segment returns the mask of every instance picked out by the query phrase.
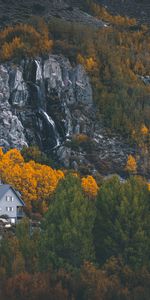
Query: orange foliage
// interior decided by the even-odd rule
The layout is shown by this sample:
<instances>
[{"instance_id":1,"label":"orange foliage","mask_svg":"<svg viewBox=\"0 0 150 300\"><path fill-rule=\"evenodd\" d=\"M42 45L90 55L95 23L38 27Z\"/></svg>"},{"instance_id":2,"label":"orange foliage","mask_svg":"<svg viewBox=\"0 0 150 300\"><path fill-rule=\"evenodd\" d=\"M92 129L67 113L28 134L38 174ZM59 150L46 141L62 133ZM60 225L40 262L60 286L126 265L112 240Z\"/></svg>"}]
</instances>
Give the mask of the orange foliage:
<instances>
[{"instance_id":1,"label":"orange foliage","mask_svg":"<svg viewBox=\"0 0 150 300\"><path fill-rule=\"evenodd\" d=\"M131 173L135 173L137 170L137 164L135 158L131 155L129 155L127 161L126 168L125 166L126 171L130 172Z\"/></svg>"},{"instance_id":2,"label":"orange foliage","mask_svg":"<svg viewBox=\"0 0 150 300\"><path fill-rule=\"evenodd\" d=\"M26 272L20 272L20 273L14 276L9 278L6 282L6 286L4 287L5 299L20 299L24 300L29 299L29 300L42 299L50 299L65 300L69 299L68 293L66 289L62 287L62 283L58 280L60 279L54 281L53 278L52 273L43 273L38 273L30 274Z\"/></svg>"},{"instance_id":3,"label":"orange foliage","mask_svg":"<svg viewBox=\"0 0 150 300\"><path fill-rule=\"evenodd\" d=\"M150 183L147 183L148 189L149 192L150 190Z\"/></svg>"},{"instance_id":4,"label":"orange foliage","mask_svg":"<svg viewBox=\"0 0 150 300\"><path fill-rule=\"evenodd\" d=\"M4 148L0 147L0 159L2 159L3 155L3 150L2 149Z\"/></svg>"},{"instance_id":5,"label":"orange foliage","mask_svg":"<svg viewBox=\"0 0 150 300\"><path fill-rule=\"evenodd\" d=\"M97 67L97 63L95 58L91 57L84 57L80 54L78 54L77 59L77 61L78 63L83 65L87 71L91 71L96 69Z\"/></svg>"},{"instance_id":6,"label":"orange foliage","mask_svg":"<svg viewBox=\"0 0 150 300\"><path fill-rule=\"evenodd\" d=\"M5 42L2 46L1 55L4 60L7 60L11 58L16 50L18 51L19 50L23 50L21 51L25 50L25 45L21 40L19 37L14 37L16 38L13 38L12 42L8 43L9 42Z\"/></svg>"},{"instance_id":7,"label":"orange foliage","mask_svg":"<svg viewBox=\"0 0 150 300\"><path fill-rule=\"evenodd\" d=\"M111 23L116 25L127 26L131 26L136 25L137 22L135 18L130 18L118 15L116 16L111 15L107 10L107 9L102 6L98 5L99 4L92 3L90 8L94 14L98 17L103 20Z\"/></svg>"},{"instance_id":8,"label":"orange foliage","mask_svg":"<svg viewBox=\"0 0 150 300\"><path fill-rule=\"evenodd\" d=\"M86 134L77 134L73 136L73 139L77 142L79 143L86 142L90 139L89 138Z\"/></svg>"},{"instance_id":9,"label":"orange foliage","mask_svg":"<svg viewBox=\"0 0 150 300\"><path fill-rule=\"evenodd\" d=\"M31 203L38 200L43 201L48 200L56 188L59 180L64 177L63 171L58 170L54 170L48 166L39 164L32 161L25 163L23 158L19 150L15 149L10 150L5 154L2 155L2 150L1 148L0 163L0 169L1 179L5 182L9 183L21 193L22 197L26 204L28 208L31 208Z\"/></svg>"},{"instance_id":10,"label":"orange foliage","mask_svg":"<svg viewBox=\"0 0 150 300\"><path fill-rule=\"evenodd\" d=\"M85 193L91 197L96 197L97 193L98 193L98 189L99 189L97 184L95 180L92 176L87 176L87 178L82 177L84 178L82 178L82 182L81 184L83 189Z\"/></svg>"},{"instance_id":11,"label":"orange foliage","mask_svg":"<svg viewBox=\"0 0 150 300\"><path fill-rule=\"evenodd\" d=\"M10 26L6 28L0 32L0 40L1 46L0 57L2 60L6 60L10 59L15 56L17 56L21 54L22 56L26 55L33 56L50 51L53 45L53 41L49 39L49 34L46 25L40 23L40 31L37 31L33 26L25 24L18 24L14 26Z\"/></svg>"},{"instance_id":12,"label":"orange foliage","mask_svg":"<svg viewBox=\"0 0 150 300\"><path fill-rule=\"evenodd\" d=\"M142 135L148 135L149 131L149 129L143 124L141 128L141 131Z\"/></svg>"}]
</instances>

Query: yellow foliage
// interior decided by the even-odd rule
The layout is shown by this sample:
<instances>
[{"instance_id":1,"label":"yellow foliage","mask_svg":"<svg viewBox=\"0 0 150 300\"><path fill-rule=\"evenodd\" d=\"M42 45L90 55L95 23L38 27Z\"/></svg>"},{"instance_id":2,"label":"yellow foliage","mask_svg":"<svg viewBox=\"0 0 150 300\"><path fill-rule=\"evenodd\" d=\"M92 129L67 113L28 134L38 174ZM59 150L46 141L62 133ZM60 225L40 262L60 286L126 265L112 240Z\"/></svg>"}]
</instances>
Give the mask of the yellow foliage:
<instances>
[{"instance_id":1,"label":"yellow foliage","mask_svg":"<svg viewBox=\"0 0 150 300\"><path fill-rule=\"evenodd\" d=\"M88 141L89 137L85 134L78 134L74 135L73 139L77 142L80 143Z\"/></svg>"},{"instance_id":2,"label":"yellow foliage","mask_svg":"<svg viewBox=\"0 0 150 300\"><path fill-rule=\"evenodd\" d=\"M32 161L25 163L23 158L19 150L15 149L10 149L7 153L3 154L2 149L1 149L0 169L1 179L5 182L12 185L16 189L21 193L22 197L26 204L29 210L31 209L32 201L47 201L54 191L55 190L60 179L64 177L64 173L60 170L54 170L48 166L39 164Z\"/></svg>"},{"instance_id":3,"label":"yellow foliage","mask_svg":"<svg viewBox=\"0 0 150 300\"><path fill-rule=\"evenodd\" d=\"M2 159L3 155L3 149L4 148L0 147L0 159Z\"/></svg>"},{"instance_id":4,"label":"yellow foliage","mask_svg":"<svg viewBox=\"0 0 150 300\"><path fill-rule=\"evenodd\" d=\"M150 183L147 183L148 189L149 192L150 190Z\"/></svg>"},{"instance_id":5,"label":"yellow foliage","mask_svg":"<svg viewBox=\"0 0 150 300\"><path fill-rule=\"evenodd\" d=\"M82 180L81 185L85 193L91 197L96 197L99 188L95 180L92 176L87 176L87 178L83 177Z\"/></svg>"},{"instance_id":6,"label":"yellow foliage","mask_svg":"<svg viewBox=\"0 0 150 300\"><path fill-rule=\"evenodd\" d=\"M143 135L147 135L149 133L149 129L143 124L141 128L141 134Z\"/></svg>"},{"instance_id":7,"label":"yellow foliage","mask_svg":"<svg viewBox=\"0 0 150 300\"><path fill-rule=\"evenodd\" d=\"M33 56L50 51L53 45L53 41L49 39L49 35L48 30L46 26L41 24L41 27L39 33L33 26L26 24L18 24L14 26L10 26L6 28L0 32L0 41L1 45L0 58L3 60L7 60L13 58L11 57L17 56L21 54L22 56L26 55Z\"/></svg>"},{"instance_id":8,"label":"yellow foliage","mask_svg":"<svg viewBox=\"0 0 150 300\"><path fill-rule=\"evenodd\" d=\"M78 63L83 65L85 60L84 57L80 54L78 54L77 57L77 61Z\"/></svg>"},{"instance_id":9,"label":"yellow foliage","mask_svg":"<svg viewBox=\"0 0 150 300\"><path fill-rule=\"evenodd\" d=\"M12 42L9 43L5 42L2 46L1 55L4 60L6 60L11 59L11 58L16 50L17 50L17 51L21 49L21 50L25 49L25 45L21 40L19 37L14 37L16 38L13 38Z\"/></svg>"},{"instance_id":10,"label":"yellow foliage","mask_svg":"<svg viewBox=\"0 0 150 300\"><path fill-rule=\"evenodd\" d=\"M92 70L93 69L97 66L96 62L92 57L88 57L90 58L87 58L85 63L86 65L85 66L88 71Z\"/></svg>"},{"instance_id":11,"label":"yellow foliage","mask_svg":"<svg viewBox=\"0 0 150 300\"><path fill-rule=\"evenodd\" d=\"M125 16L125 17L119 15L115 16L111 15L104 7L94 3L92 3L90 8L96 16L103 20L111 23L116 25L127 26L131 26L136 25L137 22L135 18L129 18Z\"/></svg>"},{"instance_id":12,"label":"yellow foliage","mask_svg":"<svg viewBox=\"0 0 150 300\"><path fill-rule=\"evenodd\" d=\"M91 57L84 57L80 54L78 54L77 59L77 61L78 63L83 65L87 71L91 71L96 69L97 67L97 63L95 58Z\"/></svg>"},{"instance_id":13,"label":"yellow foliage","mask_svg":"<svg viewBox=\"0 0 150 300\"><path fill-rule=\"evenodd\" d=\"M14 165L19 164L20 165L24 163L24 160L19 150L15 149L12 149L10 150L4 154L4 158L2 159L6 159L4 160L9 161L10 164L11 162L11 165Z\"/></svg>"},{"instance_id":14,"label":"yellow foliage","mask_svg":"<svg viewBox=\"0 0 150 300\"><path fill-rule=\"evenodd\" d=\"M131 155L129 155L127 161L126 168L125 166L126 171L130 172L131 173L135 173L137 170L137 164L135 158Z\"/></svg>"}]
</instances>

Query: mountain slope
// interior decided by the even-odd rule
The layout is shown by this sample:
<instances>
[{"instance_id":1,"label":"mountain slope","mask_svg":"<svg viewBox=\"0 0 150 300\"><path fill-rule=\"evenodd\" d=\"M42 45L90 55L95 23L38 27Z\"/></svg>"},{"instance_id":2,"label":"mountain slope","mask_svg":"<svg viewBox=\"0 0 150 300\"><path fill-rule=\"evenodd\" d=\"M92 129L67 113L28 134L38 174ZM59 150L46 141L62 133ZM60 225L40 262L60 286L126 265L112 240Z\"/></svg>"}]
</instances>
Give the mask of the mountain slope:
<instances>
[{"instance_id":1,"label":"mountain slope","mask_svg":"<svg viewBox=\"0 0 150 300\"><path fill-rule=\"evenodd\" d=\"M91 15L87 7L85 11L82 1L51 1L45 0L41 3L28 1L6 1L5 3L1 1L1 11L0 15L3 19L2 26L10 24L7 28L1 31L0 38L1 45L0 56L2 61L0 69L1 83L0 103L1 109L0 138L0 145L7 149L11 147L21 148L28 143L29 146L37 144L45 152L53 156L55 160L66 168L72 168L85 174L98 172L105 174L116 172L123 174L128 155L132 154L136 155L139 173L150 174L149 143L149 76L149 29L145 26L134 27L128 18L114 17L110 15L109 27L101 21L101 8L97 7L98 18ZM47 21L47 25L39 18L33 18L33 16L41 16ZM27 23L20 25L14 25L19 22Z\"/></svg>"},{"instance_id":2,"label":"mountain slope","mask_svg":"<svg viewBox=\"0 0 150 300\"><path fill-rule=\"evenodd\" d=\"M72 168L80 171L84 173L93 173L98 171L105 174L109 172L122 172L128 155L132 150L119 136L113 137L109 136L106 130L100 124L96 118L96 112L94 108L92 90L88 77L83 67L80 64L73 68L68 60L62 56L50 55L48 59L37 58L36 60L26 61L17 67L12 64L6 64L0 65L1 98L0 105L1 110L0 137L0 145L6 149L18 147L20 150L24 146L29 145L29 146L37 144L41 149L49 154L53 152L60 164L67 168Z\"/></svg>"},{"instance_id":3,"label":"mountain slope","mask_svg":"<svg viewBox=\"0 0 150 300\"><path fill-rule=\"evenodd\" d=\"M41 2L40 0L32 1L26 0L28 1L12 0L11 1L5 0L7 1L0 0L0 27L10 24L18 23L22 22L26 22L32 17L44 17L47 21L51 17L61 18L73 22L78 22L86 24L93 25L97 27L103 27L103 22L89 15L85 12L79 9L77 1L73 1L57 0L56 1L52 0L45 0Z\"/></svg>"},{"instance_id":4,"label":"mountain slope","mask_svg":"<svg viewBox=\"0 0 150 300\"><path fill-rule=\"evenodd\" d=\"M118 15L127 16L131 18L135 18L141 23L146 23L150 24L150 1L148 0L106 0L97 0L97 4L98 3L106 7L109 11L115 15L120 14Z\"/></svg>"}]
</instances>

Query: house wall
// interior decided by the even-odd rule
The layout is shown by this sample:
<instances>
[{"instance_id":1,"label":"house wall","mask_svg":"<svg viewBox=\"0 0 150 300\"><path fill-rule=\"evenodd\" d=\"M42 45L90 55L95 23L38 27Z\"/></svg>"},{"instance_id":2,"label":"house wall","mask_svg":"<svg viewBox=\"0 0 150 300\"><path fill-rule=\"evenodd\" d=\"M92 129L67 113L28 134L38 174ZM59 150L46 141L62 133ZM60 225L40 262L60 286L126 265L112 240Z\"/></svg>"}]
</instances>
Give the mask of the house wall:
<instances>
[{"instance_id":1,"label":"house wall","mask_svg":"<svg viewBox=\"0 0 150 300\"><path fill-rule=\"evenodd\" d=\"M3 196L0 200L0 215L3 215L4 214L9 216L12 222L16 222L15 221L17 217L17 206L20 206L21 208L22 205L16 195L11 188L3 195ZM13 201L6 201L6 197L9 196L13 197ZM13 209L13 211L7 211L6 207L12 207Z\"/></svg>"}]
</instances>

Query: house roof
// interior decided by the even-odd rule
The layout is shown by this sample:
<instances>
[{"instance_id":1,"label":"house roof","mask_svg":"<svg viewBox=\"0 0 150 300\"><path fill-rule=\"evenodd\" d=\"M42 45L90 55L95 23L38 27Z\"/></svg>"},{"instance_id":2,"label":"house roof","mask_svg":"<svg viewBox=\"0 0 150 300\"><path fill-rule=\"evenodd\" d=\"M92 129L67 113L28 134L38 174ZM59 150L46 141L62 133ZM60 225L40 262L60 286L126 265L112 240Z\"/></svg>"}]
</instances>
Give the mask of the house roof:
<instances>
[{"instance_id":1,"label":"house roof","mask_svg":"<svg viewBox=\"0 0 150 300\"><path fill-rule=\"evenodd\" d=\"M15 194L23 206L25 206L25 204L23 200L21 198L19 194L20 193L16 191L11 185L7 184L1 184L0 187L0 201L1 199L9 189L12 189Z\"/></svg>"}]
</instances>

